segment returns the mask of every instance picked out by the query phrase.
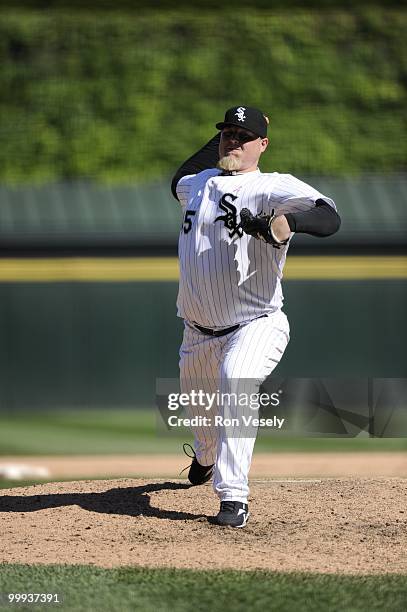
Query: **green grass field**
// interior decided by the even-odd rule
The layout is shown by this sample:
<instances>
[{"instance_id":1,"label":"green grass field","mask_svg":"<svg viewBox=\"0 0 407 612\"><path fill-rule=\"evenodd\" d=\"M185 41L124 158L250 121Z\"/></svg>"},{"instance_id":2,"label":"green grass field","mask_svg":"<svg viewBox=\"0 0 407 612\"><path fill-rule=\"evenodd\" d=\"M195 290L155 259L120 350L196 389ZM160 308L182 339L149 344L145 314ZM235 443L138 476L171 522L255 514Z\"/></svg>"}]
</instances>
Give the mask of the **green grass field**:
<instances>
[{"instance_id":1,"label":"green grass field","mask_svg":"<svg viewBox=\"0 0 407 612\"><path fill-rule=\"evenodd\" d=\"M43 412L34 412L0 413L0 455L60 455L91 454L179 453L183 441L191 441L191 435L188 430L166 431L155 410L62 410ZM366 436L354 438L321 438L313 437L293 438L281 433L269 434L260 430L256 445L257 451L271 451L275 452L300 451L326 452L349 451L407 451L407 438L370 438Z\"/></svg>"},{"instance_id":2,"label":"green grass field","mask_svg":"<svg viewBox=\"0 0 407 612\"><path fill-rule=\"evenodd\" d=\"M0 564L0 593L4 593L0 610L45 610L56 609L74 611L128 611L133 610L163 612L214 611L229 609L235 612L269 610L277 612L368 612L380 611L405 612L407 608L407 577L397 575L369 576L344 576L323 574L277 573L270 572L204 571L134 568L119 568L107 570L91 566L39 566ZM66 410L55 412L0 414L0 455L71 454L156 453L180 453L181 443L191 439L188 431L165 433L157 423L157 412L149 410ZM288 438L281 435L260 435L257 442L257 450L274 452L299 451L407 451L407 439L379 439L364 437L343 439L335 438ZM10 592L17 593L40 592L60 594L61 604L11 606L4 595ZM0 487L29 486L33 481L1 481Z\"/></svg>"},{"instance_id":3,"label":"green grass field","mask_svg":"<svg viewBox=\"0 0 407 612\"><path fill-rule=\"evenodd\" d=\"M56 609L74 611L96 611L100 612L118 610L125 612L135 610L146 612L175 612L200 611L223 612L227 610L251 612L270 610L281 612L365 612L386 611L405 612L407 605L407 577L396 575L362 576L339 576L326 574L274 573L270 572L204 571L124 568L108 570L86 566L50 566L0 565L0 592L6 593L58 593L63 603L40 607L32 604L16 608L20 610ZM9 610L15 607L4 602L0 610Z\"/></svg>"}]
</instances>

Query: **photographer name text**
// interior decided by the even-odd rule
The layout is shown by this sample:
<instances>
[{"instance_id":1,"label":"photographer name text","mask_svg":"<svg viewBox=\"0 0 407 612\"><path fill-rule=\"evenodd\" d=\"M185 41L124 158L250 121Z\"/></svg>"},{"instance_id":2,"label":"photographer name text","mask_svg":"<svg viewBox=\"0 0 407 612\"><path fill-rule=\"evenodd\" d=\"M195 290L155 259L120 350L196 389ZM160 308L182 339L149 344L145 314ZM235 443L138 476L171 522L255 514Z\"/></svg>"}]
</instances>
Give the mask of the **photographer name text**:
<instances>
[{"instance_id":1,"label":"photographer name text","mask_svg":"<svg viewBox=\"0 0 407 612\"><path fill-rule=\"evenodd\" d=\"M251 415L242 415L238 418L228 418L221 415L215 415L214 417L202 416L197 416L190 418L177 417L176 415L170 415L167 420L169 427L176 427L239 427L243 425L247 427L267 427L281 429L283 426L285 419L274 416L269 418L258 418Z\"/></svg>"}]
</instances>

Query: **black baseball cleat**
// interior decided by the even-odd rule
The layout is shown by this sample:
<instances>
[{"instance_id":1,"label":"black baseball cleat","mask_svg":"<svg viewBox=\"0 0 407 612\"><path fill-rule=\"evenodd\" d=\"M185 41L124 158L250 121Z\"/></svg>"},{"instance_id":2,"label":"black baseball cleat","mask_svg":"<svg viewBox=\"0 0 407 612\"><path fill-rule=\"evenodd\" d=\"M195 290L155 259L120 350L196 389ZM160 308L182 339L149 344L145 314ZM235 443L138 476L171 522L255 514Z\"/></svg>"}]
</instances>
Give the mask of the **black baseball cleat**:
<instances>
[{"instance_id":1,"label":"black baseball cleat","mask_svg":"<svg viewBox=\"0 0 407 612\"><path fill-rule=\"evenodd\" d=\"M212 477L214 470L214 464L207 466L202 465L197 461L195 452L193 448L189 444L185 443L183 446L184 453L189 457L192 458L192 462L189 468L188 477L189 480L192 485L201 485L209 481ZM191 455L186 451L186 447L191 449L194 455Z\"/></svg>"},{"instance_id":2,"label":"black baseball cleat","mask_svg":"<svg viewBox=\"0 0 407 612\"><path fill-rule=\"evenodd\" d=\"M220 510L215 518L216 524L223 526L230 526L236 528L241 528L246 526L249 516L248 505L238 501L221 501Z\"/></svg>"}]
</instances>

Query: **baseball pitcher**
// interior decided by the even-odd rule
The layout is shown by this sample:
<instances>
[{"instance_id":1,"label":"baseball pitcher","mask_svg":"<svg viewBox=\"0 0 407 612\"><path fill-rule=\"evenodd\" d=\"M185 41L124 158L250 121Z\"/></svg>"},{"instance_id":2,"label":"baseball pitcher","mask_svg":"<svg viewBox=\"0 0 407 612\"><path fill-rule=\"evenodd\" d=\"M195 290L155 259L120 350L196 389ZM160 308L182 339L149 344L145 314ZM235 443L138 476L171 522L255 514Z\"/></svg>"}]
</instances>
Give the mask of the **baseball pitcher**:
<instances>
[{"instance_id":1,"label":"baseball pitcher","mask_svg":"<svg viewBox=\"0 0 407 612\"><path fill-rule=\"evenodd\" d=\"M218 399L204 425L193 426L194 450L188 476L191 484L200 485L213 478L213 487L220 500L220 509L215 521L221 526L244 527L248 519L248 477L257 430L246 422L251 409L240 402L242 392L251 397L279 363L289 340L289 323L283 310L282 275L291 237L297 232L323 237L333 234L339 229L340 219L333 200L290 174L262 173L257 165L269 142L267 136L269 120L260 110L246 106L238 106L227 110L223 121L216 124L218 134L180 167L172 180L172 193L182 206L183 219L179 241L180 279L177 304L178 314L184 321L184 332L180 355L180 379L182 392L202 389ZM192 405L187 409L191 417L206 414L207 406Z\"/></svg>"}]
</instances>

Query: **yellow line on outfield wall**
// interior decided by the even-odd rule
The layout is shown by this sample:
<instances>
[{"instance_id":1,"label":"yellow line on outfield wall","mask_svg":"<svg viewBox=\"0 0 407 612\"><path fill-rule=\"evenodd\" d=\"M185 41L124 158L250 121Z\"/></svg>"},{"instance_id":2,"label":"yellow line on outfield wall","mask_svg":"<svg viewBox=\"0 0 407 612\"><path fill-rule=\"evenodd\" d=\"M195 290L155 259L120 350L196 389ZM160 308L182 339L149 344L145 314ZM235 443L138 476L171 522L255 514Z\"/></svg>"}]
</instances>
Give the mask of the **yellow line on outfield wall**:
<instances>
[{"instance_id":1,"label":"yellow line on outfield wall","mask_svg":"<svg viewBox=\"0 0 407 612\"><path fill-rule=\"evenodd\" d=\"M0 259L0 282L62 282L77 281L82 282L167 281L178 281L178 261L176 257L164 258L135 258L93 258L82 257L78 258L8 258ZM375 279L407 279L407 256L388 256L382 257L368 256L292 256L287 258L284 274L284 280L352 280Z\"/></svg>"}]
</instances>

